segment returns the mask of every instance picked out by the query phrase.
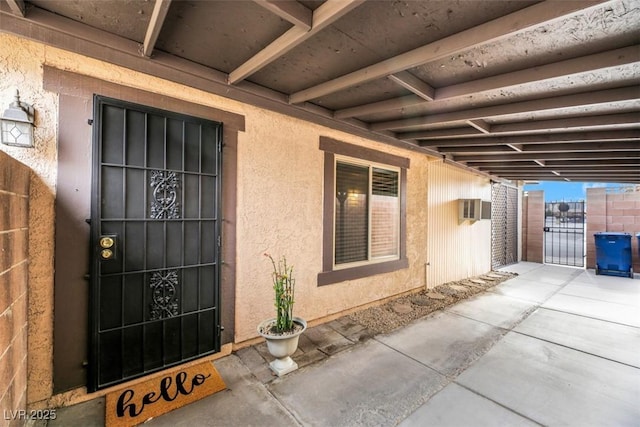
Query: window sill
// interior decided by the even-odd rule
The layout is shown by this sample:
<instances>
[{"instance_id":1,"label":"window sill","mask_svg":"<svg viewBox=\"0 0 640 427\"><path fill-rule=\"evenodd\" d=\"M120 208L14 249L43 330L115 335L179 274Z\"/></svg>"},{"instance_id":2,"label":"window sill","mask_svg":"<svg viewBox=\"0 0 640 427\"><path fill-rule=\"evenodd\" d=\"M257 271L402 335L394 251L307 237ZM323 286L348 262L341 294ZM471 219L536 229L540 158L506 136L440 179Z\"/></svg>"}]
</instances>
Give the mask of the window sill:
<instances>
[{"instance_id":1,"label":"window sill","mask_svg":"<svg viewBox=\"0 0 640 427\"><path fill-rule=\"evenodd\" d=\"M402 259L391 261L371 264L337 270L322 272L318 274L318 286L328 285L345 281L358 279L379 274L386 273L408 268L408 258L402 258Z\"/></svg>"}]
</instances>

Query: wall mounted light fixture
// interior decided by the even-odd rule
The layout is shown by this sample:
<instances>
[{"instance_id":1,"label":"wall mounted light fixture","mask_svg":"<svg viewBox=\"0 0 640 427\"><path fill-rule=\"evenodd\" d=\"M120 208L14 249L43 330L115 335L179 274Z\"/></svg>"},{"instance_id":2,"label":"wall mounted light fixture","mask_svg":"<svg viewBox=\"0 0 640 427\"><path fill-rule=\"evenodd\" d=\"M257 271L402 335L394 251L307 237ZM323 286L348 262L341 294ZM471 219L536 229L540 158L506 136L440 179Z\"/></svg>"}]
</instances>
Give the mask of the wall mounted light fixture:
<instances>
[{"instance_id":1,"label":"wall mounted light fixture","mask_svg":"<svg viewBox=\"0 0 640 427\"><path fill-rule=\"evenodd\" d=\"M33 106L20 101L19 92L16 90L14 101L9 106L0 118L0 139L3 144L24 147L33 147L34 112L35 113Z\"/></svg>"}]
</instances>

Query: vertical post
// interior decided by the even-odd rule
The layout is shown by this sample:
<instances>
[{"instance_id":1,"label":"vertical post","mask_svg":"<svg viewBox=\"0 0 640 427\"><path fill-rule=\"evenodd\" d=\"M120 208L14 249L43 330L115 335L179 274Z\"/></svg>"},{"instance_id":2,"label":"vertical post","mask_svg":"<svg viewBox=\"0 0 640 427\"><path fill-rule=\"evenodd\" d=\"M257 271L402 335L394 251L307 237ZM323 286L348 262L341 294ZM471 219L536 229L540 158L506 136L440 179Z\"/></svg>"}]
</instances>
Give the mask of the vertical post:
<instances>
[{"instance_id":1,"label":"vertical post","mask_svg":"<svg viewBox=\"0 0 640 427\"><path fill-rule=\"evenodd\" d=\"M544 190L528 191L527 211L523 214L527 216L527 246L523 252L523 256L524 260L531 262L543 263L543 245L545 232L543 232L545 215Z\"/></svg>"},{"instance_id":2,"label":"vertical post","mask_svg":"<svg viewBox=\"0 0 640 427\"><path fill-rule=\"evenodd\" d=\"M607 197L605 188L587 188L586 195L586 245L587 251L586 264L587 268L595 268L596 257L595 250L595 244L593 236L596 232L602 232L609 231L607 228Z\"/></svg>"}]
</instances>

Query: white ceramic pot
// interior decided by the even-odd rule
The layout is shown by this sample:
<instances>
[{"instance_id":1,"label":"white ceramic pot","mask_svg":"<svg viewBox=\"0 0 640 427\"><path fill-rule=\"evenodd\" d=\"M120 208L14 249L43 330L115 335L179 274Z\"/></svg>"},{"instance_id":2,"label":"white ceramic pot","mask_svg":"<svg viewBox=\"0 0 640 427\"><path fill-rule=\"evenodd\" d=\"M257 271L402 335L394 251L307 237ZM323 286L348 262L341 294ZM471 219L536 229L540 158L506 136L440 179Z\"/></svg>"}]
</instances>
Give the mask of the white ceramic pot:
<instances>
[{"instance_id":1,"label":"white ceramic pot","mask_svg":"<svg viewBox=\"0 0 640 427\"><path fill-rule=\"evenodd\" d=\"M298 365L291 357L297 349L298 345L299 337L307 328L307 323L304 319L297 317L293 317L294 322L302 326L302 329L294 333L283 335L275 335L263 333L265 326L275 322L274 318L263 321L258 326L257 330L260 335L265 338L269 352L275 359L270 364L271 369L279 376L282 376L297 369Z\"/></svg>"}]
</instances>

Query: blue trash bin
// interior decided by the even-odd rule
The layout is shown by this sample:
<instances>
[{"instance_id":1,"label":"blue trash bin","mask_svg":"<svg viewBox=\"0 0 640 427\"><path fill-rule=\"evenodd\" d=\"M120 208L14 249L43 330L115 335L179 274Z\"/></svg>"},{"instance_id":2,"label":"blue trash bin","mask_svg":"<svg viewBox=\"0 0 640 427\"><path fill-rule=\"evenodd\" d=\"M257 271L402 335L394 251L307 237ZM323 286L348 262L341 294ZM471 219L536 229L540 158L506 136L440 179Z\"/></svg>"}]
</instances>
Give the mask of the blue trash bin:
<instances>
[{"instance_id":1,"label":"blue trash bin","mask_svg":"<svg viewBox=\"0 0 640 427\"><path fill-rule=\"evenodd\" d=\"M637 244L638 252L638 259L640 263L640 233L638 233L636 234L637 240L638 246Z\"/></svg>"},{"instance_id":2,"label":"blue trash bin","mask_svg":"<svg viewBox=\"0 0 640 427\"><path fill-rule=\"evenodd\" d=\"M620 232L599 232L594 234L596 251L596 274L619 276L633 278L632 263L631 234Z\"/></svg>"}]
</instances>

